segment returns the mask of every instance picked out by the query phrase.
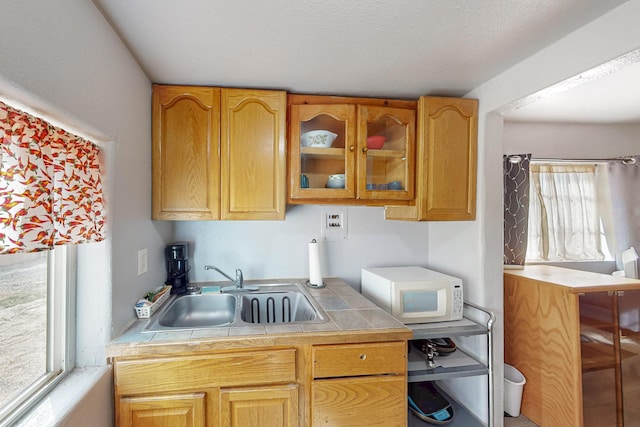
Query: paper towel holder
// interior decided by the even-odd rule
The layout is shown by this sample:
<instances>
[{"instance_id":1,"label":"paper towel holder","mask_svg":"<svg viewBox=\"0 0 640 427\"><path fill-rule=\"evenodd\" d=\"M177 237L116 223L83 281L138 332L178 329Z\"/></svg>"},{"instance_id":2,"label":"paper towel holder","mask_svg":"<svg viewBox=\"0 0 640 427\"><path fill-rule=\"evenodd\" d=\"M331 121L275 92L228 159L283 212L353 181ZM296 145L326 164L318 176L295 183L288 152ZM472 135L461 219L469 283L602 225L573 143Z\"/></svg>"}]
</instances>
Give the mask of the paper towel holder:
<instances>
[{"instance_id":1,"label":"paper towel holder","mask_svg":"<svg viewBox=\"0 0 640 427\"><path fill-rule=\"evenodd\" d=\"M309 279L305 283L308 287L317 289L318 288L322 288L326 287L326 284L323 282L319 284L312 284Z\"/></svg>"},{"instance_id":2,"label":"paper towel holder","mask_svg":"<svg viewBox=\"0 0 640 427\"><path fill-rule=\"evenodd\" d=\"M309 243L310 269L310 278L305 283L305 285L311 288L324 288L326 285L323 280L320 270L318 254L316 245L317 243L316 239L314 239ZM314 262L312 262L312 245L314 251L315 257ZM312 283L310 279L315 278L319 283ZM318 274L312 273L313 266L311 265L315 265L315 269L314 272Z\"/></svg>"}]
</instances>

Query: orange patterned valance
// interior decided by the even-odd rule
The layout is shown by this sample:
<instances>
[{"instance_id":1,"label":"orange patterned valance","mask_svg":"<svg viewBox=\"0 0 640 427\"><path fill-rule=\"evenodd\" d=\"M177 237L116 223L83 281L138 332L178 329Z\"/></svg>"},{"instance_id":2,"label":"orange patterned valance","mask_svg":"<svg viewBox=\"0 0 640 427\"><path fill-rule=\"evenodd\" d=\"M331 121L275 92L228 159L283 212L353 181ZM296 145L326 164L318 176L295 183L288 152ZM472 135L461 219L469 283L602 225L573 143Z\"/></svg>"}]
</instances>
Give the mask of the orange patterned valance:
<instances>
[{"instance_id":1,"label":"orange patterned valance","mask_svg":"<svg viewBox=\"0 0 640 427\"><path fill-rule=\"evenodd\" d=\"M104 239L105 228L104 205L99 160L100 149L89 141L73 135L38 118L0 102L0 254L46 250L58 245L100 241Z\"/></svg>"}]
</instances>

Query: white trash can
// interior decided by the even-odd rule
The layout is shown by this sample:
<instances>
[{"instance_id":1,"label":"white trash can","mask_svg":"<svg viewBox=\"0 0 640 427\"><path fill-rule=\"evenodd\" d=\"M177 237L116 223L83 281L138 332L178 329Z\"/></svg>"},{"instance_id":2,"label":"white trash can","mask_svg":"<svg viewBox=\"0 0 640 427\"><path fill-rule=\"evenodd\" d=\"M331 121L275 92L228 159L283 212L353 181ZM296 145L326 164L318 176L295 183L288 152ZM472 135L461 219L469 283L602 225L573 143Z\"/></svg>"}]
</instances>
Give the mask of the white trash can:
<instances>
[{"instance_id":1,"label":"white trash can","mask_svg":"<svg viewBox=\"0 0 640 427\"><path fill-rule=\"evenodd\" d=\"M526 380L522 373L512 366L505 363L504 368L504 411L509 415L517 418L520 414L520 409L522 398L523 390Z\"/></svg>"}]
</instances>

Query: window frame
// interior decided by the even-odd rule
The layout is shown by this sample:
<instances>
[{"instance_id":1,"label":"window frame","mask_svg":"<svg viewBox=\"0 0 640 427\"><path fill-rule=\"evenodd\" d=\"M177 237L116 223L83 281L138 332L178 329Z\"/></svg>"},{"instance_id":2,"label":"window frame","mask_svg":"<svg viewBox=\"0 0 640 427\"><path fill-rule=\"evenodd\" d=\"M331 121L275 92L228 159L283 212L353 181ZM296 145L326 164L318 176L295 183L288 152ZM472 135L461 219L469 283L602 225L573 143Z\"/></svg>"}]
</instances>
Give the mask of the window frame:
<instances>
[{"instance_id":1,"label":"window frame","mask_svg":"<svg viewBox=\"0 0 640 427\"><path fill-rule=\"evenodd\" d=\"M75 366L76 350L76 287L77 265L77 247L73 245L56 246L47 253L47 343L46 372L25 388L12 399L0 408L0 426L9 425L24 415L42 399L72 371Z\"/></svg>"}]
</instances>

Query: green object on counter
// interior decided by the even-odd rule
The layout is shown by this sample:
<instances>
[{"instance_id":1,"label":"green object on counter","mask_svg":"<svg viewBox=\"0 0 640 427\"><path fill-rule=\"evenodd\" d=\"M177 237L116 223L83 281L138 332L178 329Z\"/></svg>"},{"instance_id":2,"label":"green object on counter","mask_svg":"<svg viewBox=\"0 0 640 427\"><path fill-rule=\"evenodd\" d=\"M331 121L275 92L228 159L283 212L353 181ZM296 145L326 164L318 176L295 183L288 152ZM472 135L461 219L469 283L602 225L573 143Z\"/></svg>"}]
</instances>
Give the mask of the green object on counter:
<instances>
[{"instance_id":1,"label":"green object on counter","mask_svg":"<svg viewBox=\"0 0 640 427\"><path fill-rule=\"evenodd\" d=\"M146 294L145 294L144 298L148 300L153 302L158 294L159 294L163 291L164 287L164 285L163 285L151 291Z\"/></svg>"},{"instance_id":2,"label":"green object on counter","mask_svg":"<svg viewBox=\"0 0 640 427\"><path fill-rule=\"evenodd\" d=\"M202 294L209 293L219 293L220 291L220 286L206 286L201 288L201 292Z\"/></svg>"}]
</instances>

